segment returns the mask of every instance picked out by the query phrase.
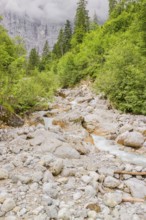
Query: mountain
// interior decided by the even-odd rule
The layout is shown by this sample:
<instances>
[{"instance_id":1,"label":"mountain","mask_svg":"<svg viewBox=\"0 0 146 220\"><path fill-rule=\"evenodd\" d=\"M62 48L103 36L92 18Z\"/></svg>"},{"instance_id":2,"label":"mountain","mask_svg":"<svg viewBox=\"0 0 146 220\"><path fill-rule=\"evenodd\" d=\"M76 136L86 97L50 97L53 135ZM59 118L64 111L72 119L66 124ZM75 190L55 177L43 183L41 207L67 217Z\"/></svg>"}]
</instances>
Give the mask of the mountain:
<instances>
[{"instance_id":1,"label":"mountain","mask_svg":"<svg viewBox=\"0 0 146 220\"><path fill-rule=\"evenodd\" d=\"M33 47L37 48L39 52L41 52L43 47L46 40L48 40L51 50L53 46L57 39L58 33L63 24L59 23L54 23L54 24L46 20L42 19L41 20L34 18L32 18L25 14L26 15L20 15L20 14L9 11L5 11L2 15L3 19L2 22L1 22L8 31L9 35L12 37L20 36L24 40L27 51L30 51Z\"/></svg>"}]
</instances>

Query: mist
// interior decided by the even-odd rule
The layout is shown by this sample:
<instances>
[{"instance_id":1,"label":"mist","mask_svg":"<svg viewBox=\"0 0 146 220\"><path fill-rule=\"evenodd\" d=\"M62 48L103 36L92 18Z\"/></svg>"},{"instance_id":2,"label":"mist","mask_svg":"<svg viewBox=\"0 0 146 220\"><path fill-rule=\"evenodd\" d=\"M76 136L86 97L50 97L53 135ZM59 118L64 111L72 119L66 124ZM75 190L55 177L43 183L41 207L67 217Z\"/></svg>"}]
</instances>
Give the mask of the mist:
<instances>
[{"instance_id":1,"label":"mist","mask_svg":"<svg viewBox=\"0 0 146 220\"><path fill-rule=\"evenodd\" d=\"M66 19L73 20L74 18L78 0L0 0L0 13L4 14L2 13L5 11L10 11L18 13L21 15L25 15L30 17L33 18L42 19L46 19L50 21L51 22L57 23L61 23L65 21ZM108 15L108 0L88 0L88 8L90 17L92 17L95 12L101 21L105 21Z\"/></svg>"}]
</instances>

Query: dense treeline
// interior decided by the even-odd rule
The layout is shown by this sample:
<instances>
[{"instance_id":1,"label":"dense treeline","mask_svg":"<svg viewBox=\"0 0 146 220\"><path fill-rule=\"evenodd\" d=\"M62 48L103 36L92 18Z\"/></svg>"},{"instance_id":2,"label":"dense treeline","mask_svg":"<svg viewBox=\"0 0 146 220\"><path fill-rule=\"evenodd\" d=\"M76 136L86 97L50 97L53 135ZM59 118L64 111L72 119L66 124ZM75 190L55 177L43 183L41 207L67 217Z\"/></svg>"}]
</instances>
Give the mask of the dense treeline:
<instances>
[{"instance_id":1,"label":"dense treeline","mask_svg":"<svg viewBox=\"0 0 146 220\"><path fill-rule=\"evenodd\" d=\"M0 104L12 106L16 111L23 111L37 105L43 100L41 97L50 98L55 90L59 86L64 87L73 86L82 79L89 78L94 82L94 87L97 92L103 92L105 96L110 99L113 105L123 111L139 114L146 114L146 24L146 0L122 0L118 1L114 0L109 0L109 20L103 25L98 25L98 16L95 14L92 20L88 17L87 0L79 0L77 6L76 14L73 25L68 19L63 28L60 30L57 41L52 51L50 50L48 42L44 42L44 47L41 57L35 47L30 52L28 60L26 57L26 52L23 48L23 42L18 37L14 42L8 36L5 30L0 25L0 78L2 79L0 82Z\"/></svg>"},{"instance_id":2,"label":"dense treeline","mask_svg":"<svg viewBox=\"0 0 146 220\"><path fill-rule=\"evenodd\" d=\"M114 106L122 110L123 111L137 113L146 114L146 0L132 1L123 0L119 1L110 0L110 15L108 21L102 26L97 26L94 30L86 29L88 33L83 34L83 39L76 44L74 44L74 39L77 32L75 30L71 41L72 45L72 49L59 60L57 69L63 87L72 86L79 82L83 78L90 76L93 80L96 91L102 92L110 99Z\"/></svg>"}]
</instances>

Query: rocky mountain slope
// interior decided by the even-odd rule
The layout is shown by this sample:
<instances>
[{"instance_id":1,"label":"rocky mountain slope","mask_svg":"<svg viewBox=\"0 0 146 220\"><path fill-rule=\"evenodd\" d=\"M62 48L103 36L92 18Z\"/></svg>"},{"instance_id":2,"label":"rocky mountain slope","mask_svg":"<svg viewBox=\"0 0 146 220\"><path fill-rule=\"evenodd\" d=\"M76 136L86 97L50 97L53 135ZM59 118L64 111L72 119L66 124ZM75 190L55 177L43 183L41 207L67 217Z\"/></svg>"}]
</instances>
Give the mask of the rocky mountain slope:
<instances>
[{"instance_id":1,"label":"rocky mountain slope","mask_svg":"<svg viewBox=\"0 0 146 220\"><path fill-rule=\"evenodd\" d=\"M0 219L5 220L18 220L22 219L37 220L47 220L51 219L70 220L82 220L86 219L91 220L146 220L146 205L145 201L146 193L146 117L123 114L111 108L110 104L105 100L91 92L85 84L78 88L59 91L55 101L49 104L49 111L35 112L27 119L27 123L21 128L9 128L0 130L0 215ZM132 154L136 156L136 160L133 160ZM121 154L117 155L117 147ZM37 123L43 119L43 124ZM103 147L105 142L108 149ZM120 143L125 145L118 145Z\"/></svg>"},{"instance_id":2,"label":"rocky mountain slope","mask_svg":"<svg viewBox=\"0 0 146 220\"><path fill-rule=\"evenodd\" d=\"M51 48L52 48L57 39L58 33L60 29L63 25L58 23L56 24L51 23L48 21L44 20L40 20L32 18L27 15L20 15L20 14L8 11L4 11L2 14L3 19L2 23L12 37L19 36L23 38L26 46L27 51L29 52L32 48L36 48L41 52L43 47L46 40L48 40L50 47Z\"/></svg>"}]
</instances>

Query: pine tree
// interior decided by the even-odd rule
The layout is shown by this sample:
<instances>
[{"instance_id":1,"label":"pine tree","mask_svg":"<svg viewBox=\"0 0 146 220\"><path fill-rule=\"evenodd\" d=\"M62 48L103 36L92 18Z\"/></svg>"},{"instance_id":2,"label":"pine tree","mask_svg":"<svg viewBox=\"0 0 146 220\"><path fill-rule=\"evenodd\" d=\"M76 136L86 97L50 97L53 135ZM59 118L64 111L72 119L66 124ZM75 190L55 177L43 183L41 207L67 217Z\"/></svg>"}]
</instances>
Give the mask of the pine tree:
<instances>
[{"instance_id":1,"label":"pine tree","mask_svg":"<svg viewBox=\"0 0 146 220\"><path fill-rule=\"evenodd\" d=\"M51 52L49 46L48 41L46 41L43 48L41 61L39 66L39 70L41 71L46 69L47 65L50 63L51 59Z\"/></svg>"},{"instance_id":2,"label":"pine tree","mask_svg":"<svg viewBox=\"0 0 146 220\"><path fill-rule=\"evenodd\" d=\"M64 31L61 27L56 44L54 45L53 52L57 57L58 58L59 58L64 55L65 51L64 50Z\"/></svg>"},{"instance_id":3,"label":"pine tree","mask_svg":"<svg viewBox=\"0 0 146 220\"><path fill-rule=\"evenodd\" d=\"M90 30L95 30L99 27L98 23L99 23L97 14L96 13L95 11L93 18L93 19L90 23Z\"/></svg>"},{"instance_id":4,"label":"pine tree","mask_svg":"<svg viewBox=\"0 0 146 220\"><path fill-rule=\"evenodd\" d=\"M116 6L117 2L117 0L109 0L109 14L111 14Z\"/></svg>"},{"instance_id":5,"label":"pine tree","mask_svg":"<svg viewBox=\"0 0 146 220\"><path fill-rule=\"evenodd\" d=\"M46 57L50 56L50 50L49 45L47 40L44 45L42 54L42 58L48 58Z\"/></svg>"},{"instance_id":6,"label":"pine tree","mask_svg":"<svg viewBox=\"0 0 146 220\"><path fill-rule=\"evenodd\" d=\"M63 41L64 45L64 51L65 53L69 51L71 47L72 30L71 25L71 24L69 20L67 20L65 25L64 32L64 43Z\"/></svg>"},{"instance_id":7,"label":"pine tree","mask_svg":"<svg viewBox=\"0 0 146 220\"><path fill-rule=\"evenodd\" d=\"M79 0L76 12L74 28L74 37L77 43L82 43L84 35L85 35L85 33L89 31L90 25L88 13L88 12L87 8L86 10L87 2L86 0Z\"/></svg>"},{"instance_id":8,"label":"pine tree","mask_svg":"<svg viewBox=\"0 0 146 220\"><path fill-rule=\"evenodd\" d=\"M33 70L37 67L39 66L39 55L36 49L34 47L30 52L30 53L28 61L28 72Z\"/></svg>"}]
</instances>

